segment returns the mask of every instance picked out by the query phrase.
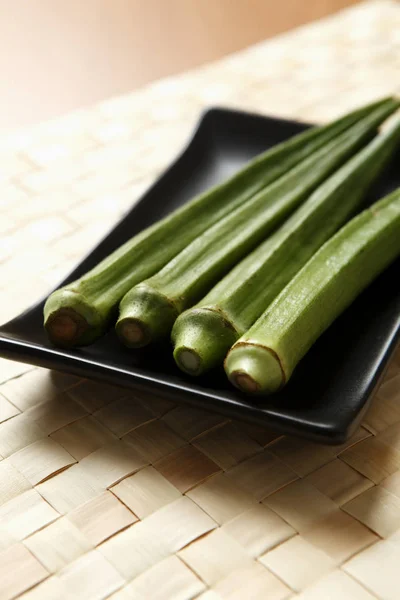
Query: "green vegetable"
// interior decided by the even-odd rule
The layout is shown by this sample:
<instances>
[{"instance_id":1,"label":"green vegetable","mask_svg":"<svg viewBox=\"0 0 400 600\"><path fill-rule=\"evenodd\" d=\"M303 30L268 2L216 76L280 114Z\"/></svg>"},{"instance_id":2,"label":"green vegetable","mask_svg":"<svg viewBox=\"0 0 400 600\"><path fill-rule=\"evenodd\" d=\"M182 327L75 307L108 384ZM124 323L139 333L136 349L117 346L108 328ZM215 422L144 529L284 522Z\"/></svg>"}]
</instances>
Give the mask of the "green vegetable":
<instances>
[{"instance_id":1,"label":"green vegetable","mask_svg":"<svg viewBox=\"0 0 400 600\"><path fill-rule=\"evenodd\" d=\"M155 275L131 289L123 298L120 305L120 315L116 326L119 337L128 347L141 347L151 342L165 338L169 335L175 320L180 313L198 300L237 262L257 245L299 205L316 187L352 154L368 141L378 125L399 103L393 102L393 106L383 106L304 160L275 182L255 195L247 202L211 227L179 253Z\"/></svg>"},{"instance_id":2,"label":"green vegetable","mask_svg":"<svg viewBox=\"0 0 400 600\"><path fill-rule=\"evenodd\" d=\"M103 333L116 313L119 301L132 286L154 274L194 239L213 224L242 204L289 169L380 106L392 107L392 99L386 99L357 110L327 126L311 129L267 151L256 158L237 174L225 182L198 196L170 215L135 236L81 278L52 293L44 306L44 324L50 340L56 345L63 347L89 344Z\"/></svg>"},{"instance_id":3,"label":"green vegetable","mask_svg":"<svg viewBox=\"0 0 400 600\"><path fill-rule=\"evenodd\" d=\"M400 120L394 126L379 136L342 167L318 188L298 210L269 238L243 260L224 278L194 307L181 314L175 322L172 332L172 339L175 345L174 358L181 369L193 375L198 375L209 369L222 363L229 349L239 337L245 333L285 286L326 240L355 213L374 179L379 175L400 142Z\"/></svg>"},{"instance_id":4,"label":"green vegetable","mask_svg":"<svg viewBox=\"0 0 400 600\"><path fill-rule=\"evenodd\" d=\"M246 393L267 394L276 391L286 383L298 363L315 341L345 308L349 306L365 287L400 254L400 188L392 194L377 202L354 218L326 242L286 287L252 327L234 344L225 361L225 370L231 382Z\"/></svg>"}]
</instances>

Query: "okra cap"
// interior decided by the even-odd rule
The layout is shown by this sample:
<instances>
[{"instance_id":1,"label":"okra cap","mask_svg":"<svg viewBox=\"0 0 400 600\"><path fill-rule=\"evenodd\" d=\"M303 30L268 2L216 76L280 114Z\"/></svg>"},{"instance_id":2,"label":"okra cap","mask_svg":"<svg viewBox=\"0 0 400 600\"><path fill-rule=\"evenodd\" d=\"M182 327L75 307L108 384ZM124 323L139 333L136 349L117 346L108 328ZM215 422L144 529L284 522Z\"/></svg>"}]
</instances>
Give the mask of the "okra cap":
<instances>
[{"instance_id":1,"label":"okra cap","mask_svg":"<svg viewBox=\"0 0 400 600\"><path fill-rule=\"evenodd\" d=\"M118 320L116 324L116 333L124 345L130 348L139 348L164 339L168 337L170 333L175 320L178 315L178 311L172 302L163 294L145 284L139 284L133 288L125 295L120 304L120 312Z\"/></svg>"},{"instance_id":2,"label":"okra cap","mask_svg":"<svg viewBox=\"0 0 400 600\"><path fill-rule=\"evenodd\" d=\"M76 346L89 344L103 334L106 326L106 321L94 307L79 293L69 290L61 288L50 295L45 304L44 309L44 326L51 342L58 347L70 348Z\"/></svg>"},{"instance_id":3,"label":"okra cap","mask_svg":"<svg viewBox=\"0 0 400 600\"><path fill-rule=\"evenodd\" d=\"M285 375L278 357L276 353L269 348L249 342L239 342L232 347L227 356L224 364L226 373L231 383L244 392L250 394L262 394L267 395L277 391L282 387L285 381Z\"/></svg>"},{"instance_id":4,"label":"okra cap","mask_svg":"<svg viewBox=\"0 0 400 600\"><path fill-rule=\"evenodd\" d=\"M182 313L175 322L171 336L174 346L174 358L177 365L181 370L191 375L197 376L213 368L223 364L224 359L229 349L239 336L229 321L220 313L211 309L195 308Z\"/></svg>"}]
</instances>

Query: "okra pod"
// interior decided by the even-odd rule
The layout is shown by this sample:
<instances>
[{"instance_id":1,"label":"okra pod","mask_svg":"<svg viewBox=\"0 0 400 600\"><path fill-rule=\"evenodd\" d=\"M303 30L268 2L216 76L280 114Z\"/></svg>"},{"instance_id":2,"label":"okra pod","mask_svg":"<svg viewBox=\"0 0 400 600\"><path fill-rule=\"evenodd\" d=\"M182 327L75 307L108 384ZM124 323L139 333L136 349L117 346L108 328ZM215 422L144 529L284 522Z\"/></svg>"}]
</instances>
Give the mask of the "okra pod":
<instances>
[{"instance_id":1,"label":"okra pod","mask_svg":"<svg viewBox=\"0 0 400 600\"><path fill-rule=\"evenodd\" d=\"M240 389L251 394L267 394L277 391L287 382L296 366L315 341L327 328L353 301L400 253L400 188L355 217L327 241L282 291L270 306L249 330L234 344L225 361L225 371L231 382Z\"/></svg>"}]
</instances>

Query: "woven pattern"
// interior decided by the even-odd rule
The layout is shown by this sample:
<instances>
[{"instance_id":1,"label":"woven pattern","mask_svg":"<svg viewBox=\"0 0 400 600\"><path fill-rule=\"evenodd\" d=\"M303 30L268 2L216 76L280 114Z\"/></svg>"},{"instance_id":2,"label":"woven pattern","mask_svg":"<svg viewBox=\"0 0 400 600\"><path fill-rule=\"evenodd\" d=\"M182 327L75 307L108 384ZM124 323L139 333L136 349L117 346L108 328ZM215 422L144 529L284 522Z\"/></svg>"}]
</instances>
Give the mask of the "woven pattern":
<instances>
[{"instance_id":1,"label":"woven pattern","mask_svg":"<svg viewBox=\"0 0 400 600\"><path fill-rule=\"evenodd\" d=\"M398 352L360 430L342 447L320 446L164 400L0 359L0 600L19 597L28 600L149 600L228 600L261 599L344 600L399 599L398 570L400 555L400 356ZM288 117L324 121L371 99L400 90L400 6L393 1L366 3L327 20L300 29L187 74L158 82L144 89L0 140L0 321L8 320L55 285L110 227L171 160L188 136L202 107L215 103Z\"/></svg>"}]
</instances>

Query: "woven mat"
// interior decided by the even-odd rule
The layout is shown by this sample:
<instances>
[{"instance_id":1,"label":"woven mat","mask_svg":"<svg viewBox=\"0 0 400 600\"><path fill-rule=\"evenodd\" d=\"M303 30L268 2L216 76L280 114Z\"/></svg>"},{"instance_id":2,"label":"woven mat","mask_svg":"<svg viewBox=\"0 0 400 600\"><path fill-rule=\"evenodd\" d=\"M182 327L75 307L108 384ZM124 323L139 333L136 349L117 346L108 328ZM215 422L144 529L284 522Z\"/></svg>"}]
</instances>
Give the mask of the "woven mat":
<instances>
[{"instance_id":1,"label":"woven mat","mask_svg":"<svg viewBox=\"0 0 400 600\"><path fill-rule=\"evenodd\" d=\"M154 397L140 397L127 391L0 359L0 600L73 600L145 600L229 600L301 598L305 600L399 599L400 521L400 356L398 352L359 432L341 448L320 446ZM120 97L0 140L0 322L12 317L55 285L129 207L171 160L187 138L203 106L219 104L288 117L324 121L369 100L400 89L400 5L387 1L363 4L324 21L300 29L184 75L158 82L140 91Z\"/></svg>"}]
</instances>

